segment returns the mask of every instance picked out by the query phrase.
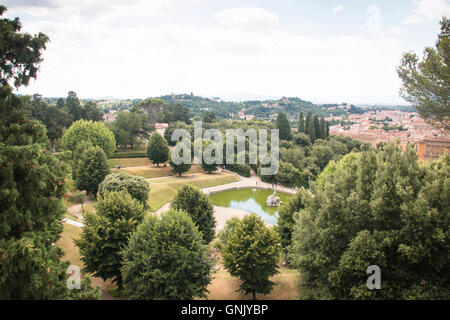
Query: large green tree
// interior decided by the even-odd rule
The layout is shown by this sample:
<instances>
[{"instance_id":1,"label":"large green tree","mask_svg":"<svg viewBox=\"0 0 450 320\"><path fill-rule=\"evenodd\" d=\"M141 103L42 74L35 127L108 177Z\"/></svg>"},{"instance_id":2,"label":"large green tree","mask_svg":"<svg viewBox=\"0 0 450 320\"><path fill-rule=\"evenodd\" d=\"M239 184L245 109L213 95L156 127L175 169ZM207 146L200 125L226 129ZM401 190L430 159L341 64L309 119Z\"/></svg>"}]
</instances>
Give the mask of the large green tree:
<instances>
[{"instance_id":1,"label":"large green tree","mask_svg":"<svg viewBox=\"0 0 450 320\"><path fill-rule=\"evenodd\" d=\"M450 93L450 19L443 17L441 23L441 31L435 44L435 48L430 47L426 47L424 51L424 56L421 62L416 54L412 52L404 53L400 65L397 69L397 73L402 81L402 86L399 94L407 101L412 103L417 109L421 117L430 121L435 125L446 130L450 130L450 105L449 101Z\"/></svg>"},{"instance_id":2,"label":"large green tree","mask_svg":"<svg viewBox=\"0 0 450 320\"><path fill-rule=\"evenodd\" d=\"M154 132L151 136L148 142L147 149L147 153L146 151L147 156L152 162L157 164L157 168L160 165L158 164L166 162L168 159L169 153L169 149L167 141L157 132Z\"/></svg>"},{"instance_id":3,"label":"large green tree","mask_svg":"<svg viewBox=\"0 0 450 320\"><path fill-rule=\"evenodd\" d=\"M286 140L288 141L292 140L292 136L291 127L289 122L285 114L286 113L280 112L277 117L276 122L276 127L279 131L279 139L282 140Z\"/></svg>"},{"instance_id":4,"label":"large green tree","mask_svg":"<svg viewBox=\"0 0 450 320\"><path fill-rule=\"evenodd\" d=\"M100 147L109 158L112 155L116 148L116 142L113 134L103 123L83 120L78 120L72 124L68 130L64 133L62 141L64 149L74 152L79 144L82 142L90 142L94 146Z\"/></svg>"},{"instance_id":5,"label":"large green tree","mask_svg":"<svg viewBox=\"0 0 450 320\"><path fill-rule=\"evenodd\" d=\"M63 161L52 154L46 147L46 128L39 122L28 117L29 109L26 105L26 98L14 95L7 82L13 80L16 87L27 84L31 76L35 77L41 57L41 52L45 47L48 37L40 33L36 36L21 32L21 25L18 18L12 20L0 18L0 53L2 57L0 64L0 199L1 206L0 213L0 299L81 299L88 298L85 290L87 282L82 281L82 289L72 294L66 285L67 277L66 272L69 262L62 262L63 253L61 248L54 245L60 237L62 230L61 220L65 211L62 199L65 189L64 180L68 171ZM0 14L4 15L6 8L0 5Z\"/></svg>"},{"instance_id":6,"label":"large green tree","mask_svg":"<svg viewBox=\"0 0 450 320\"><path fill-rule=\"evenodd\" d=\"M266 226L262 220L255 214L245 216L238 224L233 227L231 234L227 236L227 240L222 252L222 257L224 261L224 266L232 276L237 277L241 280L240 291L246 294L251 293L256 300L256 293L265 294L269 294L272 289L274 284L269 278L278 273L278 265L280 254L279 235L271 228Z\"/></svg>"},{"instance_id":7,"label":"large green tree","mask_svg":"<svg viewBox=\"0 0 450 320\"><path fill-rule=\"evenodd\" d=\"M100 197L96 205L96 213L89 212L84 215L85 221L80 238L74 241L79 248L86 271L105 280L112 279L118 286L120 290L122 287L122 276L120 270L122 263L122 259L119 253L126 245L130 236L136 229L143 219L145 214L144 207L126 191L114 191L106 193Z\"/></svg>"},{"instance_id":8,"label":"large green tree","mask_svg":"<svg viewBox=\"0 0 450 320\"><path fill-rule=\"evenodd\" d=\"M337 163L331 162L317 180L317 186L313 196L306 194L302 199L305 208L297 214L292 243L292 259L300 270L299 298L316 299L449 299L450 277L448 273L450 266L450 232L448 227L450 222L450 210L448 204L450 200L450 157L446 156L435 162L419 165L414 149L410 147L404 152L396 145L390 144L376 152L372 150L359 153L350 153ZM365 286L369 276L366 271L370 265L377 265L381 271L381 290L370 290Z\"/></svg>"},{"instance_id":9,"label":"large green tree","mask_svg":"<svg viewBox=\"0 0 450 320\"><path fill-rule=\"evenodd\" d=\"M205 243L209 243L214 239L216 222L214 215L214 210L208 197L203 192L191 185L183 185L181 189L177 193L171 204L171 207L178 210L182 210L188 213L194 222L202 233Z\"/></svg>"},{"instance_id":10,"label":"large green tree","mask_svg":"<svg viewBox=\"0 0 450 320\"><path fill-rule=\"evenodd\" d=\"M148 138L149 133L150 129L148 119L146 115L141 111L131 111L129 112L119 112L116 118L111 125L111 129L114 134L117 144L123 148L126 151L129 145L133 149L139 143L143 140Z\"/></svg>"},{"instance_id":11,"label":"large green tree","mask_svg":"<svg viewBox=\"0 0 450 320\"><path fill-rule=\"evenodd\" d=\"M142 224L138 226L137 230L132 236L127 246L122 253L123 260L122 275L124 284L132 299L147 299L152 300L157 299L180 300L206 297L207 287L211 281L211 275L214 262L208 255L208 249L203 242L202 235L188 214L182 211L171 209L167 212L162 213L160 217L153 215L147 216Z\"/></svg>"}]
</instances>

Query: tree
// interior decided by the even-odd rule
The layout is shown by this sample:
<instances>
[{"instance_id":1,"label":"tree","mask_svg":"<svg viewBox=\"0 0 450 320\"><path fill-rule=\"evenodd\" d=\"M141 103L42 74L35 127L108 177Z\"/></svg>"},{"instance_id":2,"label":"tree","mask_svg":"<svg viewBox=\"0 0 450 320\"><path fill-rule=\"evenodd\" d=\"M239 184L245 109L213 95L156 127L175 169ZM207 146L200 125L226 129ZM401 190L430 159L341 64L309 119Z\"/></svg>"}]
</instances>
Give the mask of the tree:
<instances>
[{"instance_id":1,"label":"tree","mask_svg":"<svg viewBox=\"0 0 450 320\"><path fill-rule=\"evenodd\" d=\"M272 229L266 226L262 220L255 214L245 216L234 228L232 232L227 238L226 244L222 251L222 257L224 261L224 266L231 275L239 278L242 282L240 286L240 291L246 294L252 293L254 300L257 293L266 294L271 292L274 283L268 279L278 273L278 267L280 247L278 234Z\"/></svg>"},{"instance_id":2,"label":"tree","mask_svg":"<svg viewBox=\"0 0 450 320\"><path fill-rule=\"evenodd\" d=\"M67 276L66 271L70 263L62 261L63 252L61 248L55 245L62 231L61 220L65 211L62 199L65 189L64 181L68 171L64 162L46 149L46 128L39 122L28 117L29 109L26 105L26 98L14 95L7 82L13 78L15 86L26 85L31 77L35 77L41 57L41 52L49 38L44 35L32 36L26 33L20 33L21 25L18 18L11 20L3 17L0 21L1 38L0 43L0 51L2 58L0 62L0 144L0 200L2 204L0 212L0 299L52 299L85 298L86 280L82 284L82 288L76 295L71 295L66 285ZM0 5L0 15L7 9Z\"/></svg>"},{"instance_id":3,"label":"tree","mask_svg":"<svg viewBox=\"0 0 450 320\"><path fill-rule=\"evenodd\" d=\"M322 116L319 121L319 138L321 139L325 139L327 138L326 127L326 122L324 118Z\"/></svg>"},{"instance_id":4,"label":"tree","mask_svg":"<svg viewBox=\"0 0 450 320\"><path fill-rule=\"evenodd\" d=\"M13 20L5 18L0 18L0 33L2 36L0 50L0 55L2 58L0 64L0 85L7 86L10 80L14 80L14 86L17 88L23 85L28 85L30 78L36 78L39 64L42 61L41 52L46 49L46 45L49 40L48 36L42 33L35 36L25 33L20 33L22 26L18 17ZM7 11L5 6L0 5L0 17Z\"/></svg>"},{"instance_id":5,"label":"tree","mask_svg":"<svg viewBox=\"0 0 450 320\"><path fill-rule=\"evenodd\" d=\"M177 161L178 163L174 162L174 156L173 151L174 153L175 147L169 154L169 164L172 169L172 173L179 174L180 177L184 172L188 172L192 165L192 159L190 156L190 159L186 164L185 161ZM185 150L189 150L190 152L190 146L186 145L185 148L181 149L179 155L181 159L178 160L182 160ZM182 141L177 143L177 145L179 144L188 143Z\"/></svg>"},{"instance_id":6,"label":"tree","mask_svg":"<svg viewBox=\"0 0 450 320\"><path fill-rule=\"evenodd\" d=\"M184 129L191 133L191 136L193 136L193 126L189 125L187 125L183 122L179 121L175 121L177 122L170 123L166 129L164 133L164 137L170 146L175 146L178 141L172 141L171 138L174 131L174 130L179 129Z\"/></svg>"},{"instance_id":7,"label":"tree","mask_svg":"<svg viewBox=\"0 0 450 320\"><path fill-rule=\"evenodd\" d=\"M240 223L240 219L237 217L232 217L231 219L227 220L223 229L219 231L217 237L217 241L215 241L214 246L220 251L222 251L225 246L226 246L229 236L233 233L234 227Z\"/></svg>"},{"instance_id":8,"label":"tree","mask_svg":"<svg viewBox=\"0 0 450 320\"><path fill-rule=\"evenodd\" d=\"M100 184L98 190L98 196L105 197L107 193L114 191L127 191L134 199L138 201L146 208L148 207L148 201L150 189L148 182L144 178L137 176L131 175L123 171L119 171L107 175L104 180Z\"/></svg>"},{"instance_id":9,"label":"tree","mask_svg":"<svg viewBox=\"0 0 450 320\"><path fill-rule=\"evenodd\" d=\"M214 264L213 259L208 257L208 251L202 240L202 235L187 213L171 209L167 212L162 213L160 217L153 215L147 216L132 237L122 253L123 261L122 274L125 286L132 299L168 299L172 300L179 299L192 299L196 297L206 298L207 287L211 281L211 272Z\"/></svg>"},{"instance_id":10,"label":"tree","mask_svg":"<svg viewBox=\"0 0 450 320\"><path fill-rule=\"evenodd\" d=\"M214 210L208 197L203 192L191 185L183 185L176 195L171 205L171 207L177 210L182 210L188 213L201 232L205 243L209 243L214 239L216 223L214 215Z\"/></svg>"},{"instance_id":11,"label":"tree","mask_svg":"<svg viewBox=\"0 0 450 320\"><path fill-rule=\"evenodd\" d=\"M219 164L215 162L216 151L216 147L218 146L215 141L209 140L202 140L202 150L203 160L201 164L202 169L206 171L210 174L214 171L217 171L218 165L223 162L223 160L219 162ZM205 148L213 148L210 153L208 150L205 154ZM213 162L211 163L206 163L208 162ZM218 147L221 148L221 146Z\"/></svg>"},{"instance_id":12,"label":"tree","mask_svg":"<svg viewBox=\"0 0 450 320\"><path fill-rule=\"evenodd\" d=\"M118 286L120 291L122 287L122 276L120 270L122 263L120 252L128 242L128 239L142 221L145 215L145 211L142 205L137 200L133 199L129 193L125 191L116 192L116 191L105 193L103 197L99 197L96 207L96 212L92 213L88 212L85 216L85 220L80 239L75 239L75 243L79 247L82 260L86 271L104 280L112 279Z\"/></svg>"},{"instance_id":13,"label":"tree","mask_svg":"<svg viewBox=\"0 0 450 320\"><path fill-rule=\"evenodd\" d=\"M169 153L169 149L167 141L157 132L154 132L151 136L148 142L147 149L147 156L152 162L157 164L157 167L159 167L159 163L163 163L167 161L168 159Z\"/></svg>"},{"instance_id":14,"label":"tree","mask_svg":"<svg viewBox=\"0 0 450 320\"><path fill-rule=\"evenodd\" d=\"M75 121L80 120L82 117L82 109L81 109L79 100L75 92L73 91L69 91L66 100L65 104L69 112L72 116L74 122Z\"/></svg>"},{"instance_id":15,"label":"tree","mask_svg":"<svg viewBox=\"0 0 450 320\"><path fill-rule=\"evenodd\" d=\"M72 176L72 180L76 180L77 169L79 164L79 161L83 153L87 148L92 147L92 145L90 141L83 141L78 144L76 149L75 150L72 154L72 165L71 170Z\"/></svg>"},{"instance_id":16,"label":"tree","mask_svg":"<svg viewBox=\"0 0 450 320\"><path fill-rule=\"evenodd\" d=\"M31 117L40 121L44 124L47 129L47 135L53 148L55 144L57 139L62 137L64 129L71 125L72 121L71 115L64 110L59 108L55 106L49 106L42 97L41 95L34 94L30 99L28 103L29 108L31 112Z\"/></svg>"},{"instance_id":17,"label":"tree","mask_svg":"<svg viewBox=\"0 0 450 320\"><path fill-rule=\"evenodd\" d=\"M279 139L281 140L285 140L289 141L292 140L292 136L291 129L289 122L286 116L283 112L280 112L277 117L276 122L276 127L279 131Z\"/></svg>"},{"instance_id":18,"label":"tree","mask_svg":"<svg viewBox=\"0 0 450 320\"><path fill-rule=\"evenodd\" d=\"M292 235L295 223L295 216L304 206L302 199L305 191L299 190L295 196L290 199L286 205L281 206L279 212L279 216L277 221L276 230L280 237L280 242L283 253L284 258L288 265L292 266L292 262L289 253L291 249L292 241Z\"/></svg>"},{"instance_id":19,"label":"tree","mask_svg":"<svg viewBox=\"0 0 450 320\"><path fill-rule=\"evenodd\" d=\"M280 161L279 164L279 169L276 175L275 176L276 180L282 183L287 186L291 186L295 184L296 179L299 174L299 171L290 163L282 161Z\"/></svg>"},{"instance_id":20,"label":"tree","mask_svg":"<svg viewBox=\"0 0 450 320\"><path fill-rule=\"evenodd\" d=\"M158 123L161 117L163 108L167 107L168 105L166 102L160 99L149 98L141 101L134 107L133 111L142 110L147 116L149 123L152 128L155 128L155 124Z\"/></svg>"},{"instance_id":21,"label":"tree","mask_svg":"<svg viewBox=\"0 0 450 320\"><path fill-rule=\"evenodd\" d=\"M311 140L309 136L304 133L296 133L298 134L294 134L293 139L294 143L299 146L302 147L306 147L311 145Z\"/></svg>"},{"instance_id":22,"label":"tree","mask_svg":"<svg viewBox=\"0 0 450 320\"><path fill-rule=\"evenodd\" d=\"M449 102L450 90L450 20L444 16L441 21L441 32L439 35L434 48L430 47L426 47L424 51L424 56L421 62L416 54L412 52L404 53L400 65L397 69L397 73L402 81L402 86L400 92L400 96L415 106L421 117L429 121L436 126L445 130L450 130L450 106Z\"/></svg>"},{"instance_id":23,"label":"tree","mask_svg":"<svg viewBox=\"0 0 450 320\"><path fill-rule=\"evenodd\" d=\"M350 153L336 163L332 162L319 176L314 196L307 194L302 198L304 208L297 214L293 235L291 257L300 271L299 294L301 298L312 299L448 299L450 295L450 276L447 271L450 266L450 234L448 230L450 219L448 203L450 199L450 191L446 186L450 180L450 156L444 156L438 161L419 165L414 149L409 146L405 152L392 143L385 146L383 150L371 150L360 153ZM372 264L381 268L382 290L368 290L366 284L368 277L366 270Z\"/></svg>"},{"instance_id":24,"label":"tree","mask_svg":"<svg viewBox=\"0 0 450 320\"><path fill-rule=\"evenodd\" d=\"M86 191L84 190L82 191L76 191L71 194L68 199L69 201L73 203L79 204L81 205L82 213L84 213L84 209L83 205L86 199Z\"/></svg>"},{"instance_id":25,"label":"tree","mask_svg":"<svg viewBox=\"0 0 450 320\"><path fill-rule=\"evenodd\" d=\"M304 133L305 131L305 121L304 116L302 111L299 116L298 131L298 133Z\"/></svg>"},{"instance_id":26,"label":"tree","mask_svg":"<svg viewBox=\"0 0 450 320\"><path fill-rule=\"evenodd\" d=\"M186 107L179 104L171 104L168 106L162 109L162 115L160 121L164 123L170 123L178 121L181 121L187 124L191 124L190 117L190 112L189 108Z\"/></svg>"},{"instance_id":27,"label":"tree","mask_svg":"<svg viewBox=\"0 0 450 320\"><path fill-rule=\"evenodd\" d=\"M206 111L203 116L203 122L207 123L211 123L216 122L216 116L214 112L210 111Z\"/></svg>"},{"instance_id":28,"label":"tree","mask_svg":"<svg viewBox=\"0 0 450 320\"><path fill-rule=\"evenodd\" d=\"M104 120L103 119L103 112L101 111L96 103L92 101L89 101L83 105L81 112L81 118L85 120L100 121Z\"/></svg>"},{"instance_id":29,"label":"tree","mask_svg":"<svg viewBox=\"0 0 450 320\"><path fill-rule=\"evenodd\" d=\"M146 116L143 112L118 112L116 119L112 122L111 129L114 134L116 141L118 145L122 146L125 151L126 151L129 144L132 150L135 145L139 143L139 141L148 138L150 129L148 124L148 120Z\"/></svg>"},{"instance_id":30,"label":"tree","mask_svg":"<svg viewBox=\"0 0 450 320\"><path fill-rule=\"evenodd\" d=\"M106 156L102 149L100 147L90 146L84 150L79 159L76 171L76 177L75 182L77 189L81 190L85 190L89 193L93 194L97 193L99 185L109 173L109 167Z\"/></svg>"},{"instance_id":31,"label":"tree","mask_svg":"<svg viewBox=\"0 0 450 320\"><path fill-rule=\"evenodd\" d=\"M72 124L68 130L64 133L62 141L63 147L67 150L74 152L79 144L84 141L88 141L94 146L99 146L109 158L112 155L116 148L116 142L113 134L103 123L83 120L78 120Z\"/></svg>"}]
</instances>

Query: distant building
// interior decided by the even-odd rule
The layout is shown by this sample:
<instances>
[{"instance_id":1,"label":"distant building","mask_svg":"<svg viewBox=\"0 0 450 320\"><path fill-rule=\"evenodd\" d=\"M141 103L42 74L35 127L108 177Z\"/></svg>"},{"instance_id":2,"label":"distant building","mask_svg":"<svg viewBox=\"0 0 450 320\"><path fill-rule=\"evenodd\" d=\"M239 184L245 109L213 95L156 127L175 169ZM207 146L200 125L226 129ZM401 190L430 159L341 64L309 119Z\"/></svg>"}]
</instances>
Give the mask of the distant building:
<instances>
[{"instance_id":1,"label":"distant building","mask_svg":"<svg viewBox=\"0 0 450 320\"><path fill-rule=\"evenodd\" d=\"M168 123L157 123L156 122L155 127L156 132L157 132L162 136L164 136L165 131L168 126Z\"/></svg>"},{"instance_id":2,"label":"distant building","mask_svg":"<svg viewBox=\"0 0 450 320\"><path fill-rule=\"evenodd\" d=\"M442 136L436 137L426 138L421 141L415 142L414 144L419 160L432 160L438 158L446 152L450 154L450 138Z\"/></svg>"}]
</instances>

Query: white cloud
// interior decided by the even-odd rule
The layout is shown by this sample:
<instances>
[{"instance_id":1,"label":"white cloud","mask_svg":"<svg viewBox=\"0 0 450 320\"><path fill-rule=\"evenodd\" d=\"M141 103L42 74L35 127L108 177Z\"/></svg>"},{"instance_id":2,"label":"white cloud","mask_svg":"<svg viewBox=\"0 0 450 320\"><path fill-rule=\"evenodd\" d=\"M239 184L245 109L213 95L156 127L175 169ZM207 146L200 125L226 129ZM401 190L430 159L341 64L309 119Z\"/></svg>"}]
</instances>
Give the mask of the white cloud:
<instances>
[{"instance_id":1,"label":"white cloud","mask_svg":"<svg viewBox=\"0 0 450 320\"><path fill-rule=\"evenodd\" d=\"M413 0L413 4L415 8L412 11L403 22L405 24L412 24L421 23L432 20L439 20L443 16L450 16L450 6L446 0Z\"/></svg>"},{"instance_id":2,"label":"white cloud","mask_svg":"<svg viewBox=\"0 0 450 320\"><path fill-rule=\"evenodd\" d=\"M398 34L402 33L402 31L403 31L401 27L397 26L392 26L391 30L392 30L393 33Z\"/></svg>"},{"instance_id":3,"label":"white cloud","mask_svg":"<svg viewBox=\"0 0 450 320\"><path fill-rule=\"evenodd\" d=\"M213 15L214 18L218 24L224 27L233 28L240 30L249 31L254 31L271 29L277 27L279 24L279 18L277 15L270 12L262 8L256 7L240 7L242 8L225 9L218 12Z\"/></svg>"},{"instance_id":4,"label":"white cloud","mask_svg":"<svg viewBox=\"0 0 450 320\"><path fill-rule=\"evenodd\" d=\"M49 35L51 40L44 55L37 81L33 81L29 87L21 89L21 93L40 93L46 96L65 96L69 90L75 90L80 97L98 97L111 96L129 98L155 96L172 92L192 92L203 95L225 97L231 93L236 93L271 96L297 96L315 101L389 102L396 101L399 83L395 70L404 48L396 40L381 36L371 37L344 36L336 34L333 38L319 37L279 26L279 17L261 8L249 8L252 14L247 10L229 9L238 15L230 17L225 9L214 16L218 23L207 26L183 22L176 15L176 4L186 0L172 0L172 6L166 6L167 0L156 0L151 3L137 2L123 7L117 0L114 6L98 7L99 14L86 16L83 12L88 9L73 1L68 5L51 9L46 16L41 15L23 23L25 31L36 33L41 31ZM20 9L13 9L21 17ZM271 32L254 32L262 30Z\"/></svg>"},{"instance_id":5,"label":"white cloud","mask_svg":"<svg viewBox=\"0 0 450 320\"><path fill-rule=\"evenodd\" d=\"M338 6L333 7L333 12L336 14L344 9L342 5L338 5Z\"/></svg>"}]
</instances>

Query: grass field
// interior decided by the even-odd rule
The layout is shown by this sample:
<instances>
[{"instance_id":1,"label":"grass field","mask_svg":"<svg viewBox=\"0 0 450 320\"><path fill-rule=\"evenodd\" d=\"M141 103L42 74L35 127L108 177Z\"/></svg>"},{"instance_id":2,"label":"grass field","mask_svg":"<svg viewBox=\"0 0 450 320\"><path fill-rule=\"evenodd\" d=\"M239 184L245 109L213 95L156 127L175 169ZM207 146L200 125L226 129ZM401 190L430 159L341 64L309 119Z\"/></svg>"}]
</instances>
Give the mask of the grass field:
<instances>
[{"instance_id":1,"label":"grass field","mask_svg":"<svg viewBox=\"0 0 450 320\"><path fill-rule=\"evenodd\" d=\"M61 247L64 251L65 254L62 260L71 262L71 264L79 266L81 268L84 266L81 260L79 251L78 247L74 245L73 239L79 239L81 232L81 228L64 223L64 228L61 237L56 244L56 245Z\"/></svg>"},{"instance_id":2,"label":"grass field","mask_svg":"<svg viewBox=\"0 0 450 320\"><path fill-rule=\"evenodd\" d=\"M209 292L208 297L209 300L249 300L253 299L252 294L244 295L237 291L240 285L240 280L231 276L226 270L222 269L213 275L213 280L207 288ZM298 275L298 271L293 269L279 268L280 273L270 279L275 283L275 284L270 294L264 295L256 294L256 300L264 299L271 300L292 300L296 298L297 294L296 286Z\"/></svg>"},{"instance_id":3,"label":"grass field","mask_svg":"<svg viewBox=\"0 0 450 320\"><path fill-rule=\"evenodd\" d=\"M196 173L192 179L192 174L179 177L170 177L152 180L149 181L150 187L149 203L152 211L156 211L157 210L166 203L172 201L178 189L179 189L186 184L191 184L201 189L205 188L229 183L237 181L237 179L234 175L226 173L204 174L206 173Z\"/></svg>"},{"instance_id":4,"label":"grass field","mask_svg":"<svg viewBox=\"0 0 450 320\"><path fill-rule=\"evenodd\" d=\"M111 168L115 168L118 164L122 168L138 166L148 166L152 165L152 162L147 158L119 158L115 159L109 159L108 161Z\"/></svg>"}]
</instances>

